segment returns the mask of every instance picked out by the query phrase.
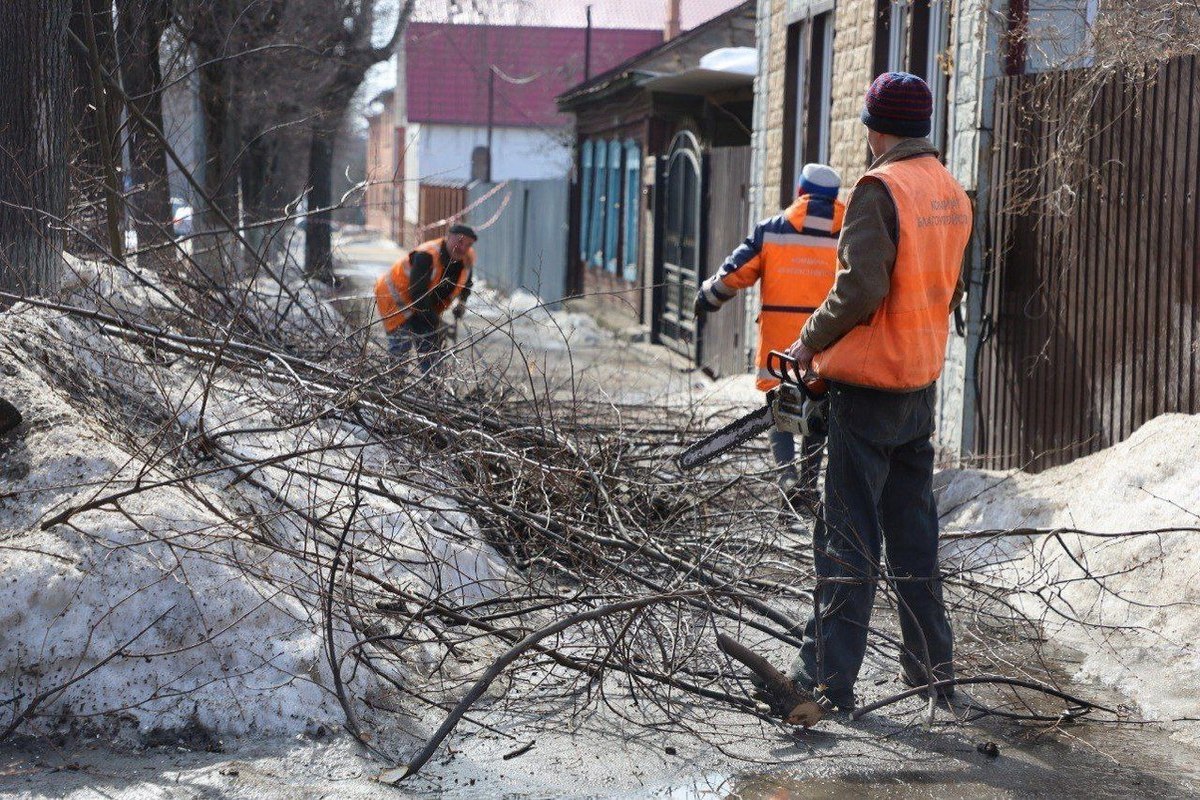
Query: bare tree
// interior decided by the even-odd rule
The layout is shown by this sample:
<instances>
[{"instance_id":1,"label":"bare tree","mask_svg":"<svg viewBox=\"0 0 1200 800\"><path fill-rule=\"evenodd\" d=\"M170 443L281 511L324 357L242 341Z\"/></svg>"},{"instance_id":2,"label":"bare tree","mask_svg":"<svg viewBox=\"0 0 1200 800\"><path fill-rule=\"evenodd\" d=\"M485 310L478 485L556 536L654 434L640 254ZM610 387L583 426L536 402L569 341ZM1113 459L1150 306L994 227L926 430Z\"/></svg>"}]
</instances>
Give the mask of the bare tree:
<instances>
[{"instance_id":1,"label":"bare tree","mask_svg":"<svg viewBox=\"0 0 1200 800\"><path fill-rule=\"evenodd\" d=\"M8 85L0 95L0 289L17 294L38 294L55 287L60 267L63 237L61 223L67 208L67 120L70 86L67 51L67 30L71 7L69 0L13 0L0 4L0 71Z\"/></svg>"},{"instance_id":2,"label":"bare tree","mask_svg":"<svg viewBox=\"0 0 1200 800\"><path fill-rule=\"evenodd\" d=\"M306 274L325 280L331 280L330 212L334 145L354 95L370 67L390 57L413 12L416 0L403 0L394 28L387 42L379 47L372 45L379 22L374 0L344 0L315 7L314 21L325 34L320 40L320 47L332 66L320 88L315 107L317 114L312 123L309 157L309 193L305 262Z\"/></svg>"},{"instance_id":3,"label":"bare tree","mask_svg":"<svg viewBox=\"0 0 1200 800\"><path fill-rule=\"evenodd\" d=\"M102 74L116 72L116 58L112 4L97 0L72 0L68 48L70 56L72 88L71 119L72 125L71 196L67 249L75 253L95 255L103 251L104 244L117 255L120 250L120 232L118 223L120 183L118 175L119 145L116 137L119 106L104 88Z\"/></svg>"},{"instance_id":4,"label":"bare tree","mask_svg":"<svg viewBox=\"0 0 1200 800\"><path fill-rule=\"evenodd\" d=\"M141 114L130 114L129 127L129 144L132 187L127 209L142 246L162 241L169 234L172 212L167 176L167 158L161 137L155 132L164 130L161 88L160 42L170 19L170 0L115 0L118 19L116 32L120 61L120 71L125 92Z\"/></svg>"}]
</instances>

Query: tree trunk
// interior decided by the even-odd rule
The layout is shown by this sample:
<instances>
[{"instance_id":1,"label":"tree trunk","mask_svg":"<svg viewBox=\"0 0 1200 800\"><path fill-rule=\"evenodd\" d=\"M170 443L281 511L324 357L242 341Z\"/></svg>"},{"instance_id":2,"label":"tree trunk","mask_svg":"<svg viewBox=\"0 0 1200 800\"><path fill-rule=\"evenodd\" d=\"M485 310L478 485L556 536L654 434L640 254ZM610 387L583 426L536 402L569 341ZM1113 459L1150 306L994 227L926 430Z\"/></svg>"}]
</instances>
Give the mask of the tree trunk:
<instances>
[{"instance_id":1,"label":"tree trunk","mask_svg":"<svg viewBox=\"0 0 1200 800\"><path fill-rule=\"evenodd\" d=\"M319 279L327 283L333 283L331 247L330 212L334 145L339 124L325 120L314 125L310 147L309 164L310 189L308 197L308 214L306 220L305 257L305 269L307 277ZM342 118L338 114L337 123Z\"/></svg>"},{"instance_id":2,"label":"tree trunk","mask_svg":"<svg viewBox=\"0 0 1200 800\"><path fill-rule=\"evenodd\" d=\"M211 202L199 216L201 236L196 240L197 260L205 269L208 277L226 283L233 279L239 270L239 256L234 238L226 220L236 225L238 221L237 173L233 163L240 140L236 134L237 122L233 105L233 76L228 62L219 59L200 67L199 93L204 132L203 188ZM198 54L202 61L211 60L208 53L202 51Z\"/></svg>"},{"instance_id":3,"label":"tree trunk","mask_svg":"<svg viewBox=\"0 0 1200 800\"><path fill-rule=\"evenodd\" d=\"M166 241L170 236L173 213L170 201L167 157L163 142L152 130L164 131L161 88L160 41L169 19L170 10L167 0L116 0L118 19L117 32L123 87L131 102L144 115L148 126L131 113L128 123L132 185L127 207L142 247Z\"/></svg>"},{"instance_id":4,"label":"tree trunk","mask_svg":"<svg viewBox=\"0 0 1200 800\"><path fill-rule=\"evenodd\" d=\"M69 199L72 212L66 246L69 251L83 255L96 256L105 253L105 245L111 245L107 222L108 203L116 200L109 195L122 191L122 186L110 187L107 171L121 163L115 133L118 128L118 106L102 87L98 93L92 53L88 50L93 34L102 69L112 75L117 71L111 4L103 0L72 0L69 30L84 45L68 40L71 67L74 156L71 162ZM91 27L88 20L90 10Z\"/></svg>"},{"instance_id":5,"label":"tree trunk","mask_svg":"<svg viewBox=\"0 0 1200 800\"><path fill-rule=\"evenodd\" d=\"M46 293L56 287L62 259L63 228L67 199L67 141L70 88L67 36L71 7L70 0L6 0L0 4L0 75L4 75L5 87L0 94L0 291L30 295Z\"/></svg>"}]
</instances>

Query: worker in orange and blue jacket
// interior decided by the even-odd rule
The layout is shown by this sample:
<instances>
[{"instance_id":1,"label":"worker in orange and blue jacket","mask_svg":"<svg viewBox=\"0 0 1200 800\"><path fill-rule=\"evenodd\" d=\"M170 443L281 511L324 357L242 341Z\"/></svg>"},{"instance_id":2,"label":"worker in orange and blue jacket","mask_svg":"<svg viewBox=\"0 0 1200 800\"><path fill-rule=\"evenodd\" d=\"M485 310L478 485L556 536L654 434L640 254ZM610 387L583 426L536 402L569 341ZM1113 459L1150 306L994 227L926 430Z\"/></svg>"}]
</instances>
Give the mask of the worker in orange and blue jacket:
<instances>
[{"instance_id":1,"label":"worker in orange and blue jacket","mask_svg":"<svg viewBox=\"0 0 1200 800\"><path fill-rule=\"evenodd\" d=\"M739 291L761 281L761 312L758 318L757 388L765 392L779 384L767 370L767 355L773 350L784 350L793 343L811 314L822 303L835 281L837 243L845 207L837 198L841 182L838 174L826 164L805 164L798 182L796 200L780 214L758 223L750 236L728 257L719 270L703 283L695 299L696 317L716 311ZM815 503L823 437L811 436L803 441L799 475L795 465L795 443L791 433L771 430L771 448L780 469L779 484L791 506Z\"/></svg>"}]
</instances>

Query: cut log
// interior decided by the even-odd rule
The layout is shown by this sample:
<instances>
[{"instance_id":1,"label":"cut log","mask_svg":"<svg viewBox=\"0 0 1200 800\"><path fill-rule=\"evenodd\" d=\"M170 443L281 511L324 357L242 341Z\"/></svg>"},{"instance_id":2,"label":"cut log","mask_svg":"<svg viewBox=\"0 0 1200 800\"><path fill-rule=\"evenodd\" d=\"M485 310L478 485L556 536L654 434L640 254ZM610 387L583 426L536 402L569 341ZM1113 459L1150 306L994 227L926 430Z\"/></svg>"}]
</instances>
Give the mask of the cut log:
<instances>
[{"instance_id":1,"label":"cut log","mask_svg":"<svg viewBox=\"0 0 1200 800\"><path fill-rule=\"evenodd\" d=\"M749 668L755 675L774 713L780 716L788 724L810 728L825 716L826 710L812 695L796 687L788 678L765 659L729 636L717 634L718 647L727 655Z\"/></svg>"}]
</instances>

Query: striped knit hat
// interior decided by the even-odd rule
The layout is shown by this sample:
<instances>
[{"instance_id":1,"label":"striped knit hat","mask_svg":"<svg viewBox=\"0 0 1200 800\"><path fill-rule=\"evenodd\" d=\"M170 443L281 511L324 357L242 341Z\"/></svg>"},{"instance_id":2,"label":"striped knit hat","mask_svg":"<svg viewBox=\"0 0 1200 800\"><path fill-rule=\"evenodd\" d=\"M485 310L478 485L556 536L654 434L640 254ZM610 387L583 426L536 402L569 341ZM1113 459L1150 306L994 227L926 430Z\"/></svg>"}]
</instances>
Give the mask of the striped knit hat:
<instances>
[{"instance_id":1,"label":"striped knit hat","mask_svg":"<svg viewBox=\"0 0 1200 800\"><path fill-rule=\"evenodd\" d=\"M931 131L932 97L929 87L924 80L917 76L906 72L888 72L880 75L873 81L866 94L864 106L860 116L862 122L869 128L878 132L903 137L927 137Z\"/></svg>"},{"instance_id":2,"label":"striped knit hat","mask_svg":"<svg viewBox=\"0 0 1200 800\"><path fill-rule=\"evenodd\" d=\"M837 172L827 165L816 163L809 163L804 166L797 187L798 193L803 193L831 198L836 198L841 184L841 179Z\"/></svg>"}]
</instances>

